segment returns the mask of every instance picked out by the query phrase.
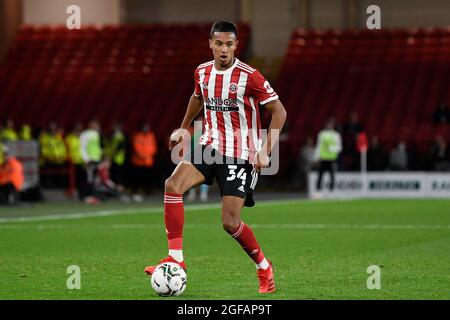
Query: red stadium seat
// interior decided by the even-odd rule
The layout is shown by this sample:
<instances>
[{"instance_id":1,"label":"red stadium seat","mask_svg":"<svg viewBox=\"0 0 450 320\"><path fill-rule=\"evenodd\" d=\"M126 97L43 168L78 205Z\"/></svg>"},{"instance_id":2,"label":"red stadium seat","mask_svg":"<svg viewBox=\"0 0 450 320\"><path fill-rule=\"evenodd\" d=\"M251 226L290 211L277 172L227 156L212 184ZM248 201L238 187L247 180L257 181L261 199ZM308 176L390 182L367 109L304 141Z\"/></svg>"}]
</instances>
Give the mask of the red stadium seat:
<instances>
[{"instance_id":1,"label":"red stadium seat","mask_svg":"<svg viewBox=\"0 0 450 320\"><path fill-rule=\"evenodd\" d=\"M193 72L196 66L211 59L211 54L206 42L211 26L205 23L166 24L111 26L87 26L82 29L69 31L65 26L22 26L0 69L0 111L3 117L11 117L18 123L27 122L33 126L48 126L53 120L64 126L70 126L77 121L86 122L93 116L99 117L104 127L112 127L116 121L124 122L129 130L136 130L144 119L152 123L156 131L166 135L179 125L188 100L193 90ZM240 23L240 45L237 56L246 51L250 35L250 25ZM188 35L189 41L178 42L179 34ZM162 112L167 112L163 122L154 120L161 118ZM178 49L180 45L185 46L182 50Z\"/></svg>"},{"instance_id":2,"label":"red stadium seat","mask_svg":"<svg viewBox=\"0 0 450 320\"><path fill-rule=\"evenodd\" d=\"M415 29L373 30L347 30L309 31L301 29L294 30L289 41L289 47L275 85L287 109L291 125L289 134L293 141L305 141L308 136L316 134L329 116L334 116L341 122L348 119L350 112L357 111L364 125L370 134L376 134L390 146L403 139L412 144L430 142L435 138L436 131L432 126L432 115L437 105L443 98L450 102L449 78L450 44L450 29ZM307 131L298 128L309 124ZM448 135L446 130L441 134Z\"/></svg>"}]
</instances>

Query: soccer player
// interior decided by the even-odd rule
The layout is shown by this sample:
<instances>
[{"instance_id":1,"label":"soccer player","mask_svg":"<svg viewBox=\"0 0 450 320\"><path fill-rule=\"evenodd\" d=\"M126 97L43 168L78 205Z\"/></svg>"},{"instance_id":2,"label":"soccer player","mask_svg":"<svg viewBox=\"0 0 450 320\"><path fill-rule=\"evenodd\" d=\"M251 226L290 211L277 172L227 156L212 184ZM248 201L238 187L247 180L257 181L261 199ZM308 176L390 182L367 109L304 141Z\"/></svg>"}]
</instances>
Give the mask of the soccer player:
<instances>
[{"instance_id":1,"label":"soccer player","mask_svg":"<svg viewBox=\"0 0 450 320\"><path fill-rule=\"evenodd\" d=\"M204 133L200 140L201 150L204 157L211 156L217 161L182 161L165 183L164 214L169 250L169 256L159 262L177 262L186 270L186 265L183 258L183 225L184 221L183 194L191 188L205 183L211 185L215 177L217 181L222 195L222 221L225 231L235 238L242 248L256 264L260 293L275 293L274 272L272 264L265 256L251 228L241 220L241 211L244 206L254 206L252 195L261 169L269 167L269 155L276 141L271 138L270 130L282 130L286 119L286 112L276 93L260 72L235 58L234 54L238 46L237 29L233 22L219 21L214 24L211 30L209 44L215 60L199 65L195 71L195 90L190 99L181 127L171 135L169 143L170 150L183 141L188 128L200 111L204 110ZM263 143L259 130L260 128L259 105L263 106L272 115L267 137ZM144 268L150 276L158 265Z\"/></svg>"}]
</instances>

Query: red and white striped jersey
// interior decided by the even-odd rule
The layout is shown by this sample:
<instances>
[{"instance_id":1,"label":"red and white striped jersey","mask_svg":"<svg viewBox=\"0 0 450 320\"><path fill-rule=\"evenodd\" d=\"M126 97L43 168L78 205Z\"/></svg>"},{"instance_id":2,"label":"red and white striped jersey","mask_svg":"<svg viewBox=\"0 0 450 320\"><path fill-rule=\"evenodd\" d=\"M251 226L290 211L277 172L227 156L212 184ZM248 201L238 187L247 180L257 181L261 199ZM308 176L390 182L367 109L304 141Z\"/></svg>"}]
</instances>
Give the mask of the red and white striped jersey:
<instances>
[{"instance_id":1,"label":"red and white striped jersey","mask_svg":"<svg viewBox=\"0 0 450 320\"><path fill-rule=\"evenodd\" d=\"M195 71L195 96L202 96L204 101L204 126L203 133L199 143L203 145L209 145L224 155L245 160L253 161L255 153L260 151L262 142L260 130L261 124L259 113L259 105L263 105L278 99L278 95L259 71L236 59L232 67L224 71L217 70L212 61L199 65Z\"/></svg>"}]
</instances>

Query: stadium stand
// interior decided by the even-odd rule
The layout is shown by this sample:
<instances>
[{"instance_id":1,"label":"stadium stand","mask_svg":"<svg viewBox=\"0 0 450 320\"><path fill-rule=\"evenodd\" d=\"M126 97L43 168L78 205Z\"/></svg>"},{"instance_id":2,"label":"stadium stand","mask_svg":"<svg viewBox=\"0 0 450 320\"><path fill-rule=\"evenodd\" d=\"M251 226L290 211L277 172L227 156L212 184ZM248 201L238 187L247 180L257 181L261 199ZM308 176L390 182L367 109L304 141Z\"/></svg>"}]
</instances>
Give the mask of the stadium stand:
<instances>
[{"instance_id":1,"label":"stadium stand","mask_svg":"<svg viewBox=\"0 0 450 320\"><path fill-rule=\"evenodd\" d=\"M64 26L55 27L45 26L22 26L0 69L0 112L4 118L11 118L17 123L27 123L36 128L48 127L51 122L56 122L67 130L76 122L86 123L93 118L97 118L106 132L116 123L121 122L128 131L136 130L145 121L153 127L158 137L164 139L181 121L181 110L185 109L188 100L193 91L193 73L198 64L211 60L211 55L207 41L211 27L211 23L193 24L169 24L110 26L95 26L85 27L81 30L69 30ZM238 57L245 53L250 33L249 25L241 24Z\"/></svg>"},{"instance_id":2,"label":"stadium stand","mask_svg":"<svg viewBox=\"0 0 450 320\"><path fill-rule=\"evenodd\" d=\"M428 151L431 141L439 134L450 138L449 126L434 126L432 121L433 113L442 100L450 104L450 28L435 28L423 29L412 29L376 30L309 30L297 29L292 34L284 61L275 87L283 101L289 114L289 148L282 149L290 159L296 159L297 152L308 136L315 135L329 116L334 116L338 122L343 123L352 111L356 111L369 135L377 134L384 145L390 148L401 140L421 151Z\"/></svg>"},{"instance_id":3,"label":"stadium stand","mask_svg":"<svg viewBox=\"0 0 450 320\"><path fill-rule=\"evenodd\" d=\"M76 122L86 123L93 118L99 119L106 133L120 121L128 132L136 131L143 122L149 123L160 142L164 142L171 131L179 125L180 119L193 88L193 71L197 65L212 58L206 42L210 29L210 23L190 23L186 24L164 24L85 27L81 30L69 30L64 26L22 26L0 69L0 111L4 119L12 119L19 124L27 123L36 128L44 128L54 121L67 130ZM443 101L450 105L450 28L407 29L361 30L309 30L297 29L293 31L280 71L274 85L289 114L288 137L281 145L280 177L289 173L289 169L297 161L299 149L309 136L315 136L329 116L335 116L337 123L343 123L352 111L356 111L369 136L376 133L381 143L389 149L402 140L419 152L427 152L437 134L450 139L449 125L435 126L432 121L434 109ZM240 23L240 43L237 56L245 60L250 38L250 25Z\"/></svg>"}]
</instances>

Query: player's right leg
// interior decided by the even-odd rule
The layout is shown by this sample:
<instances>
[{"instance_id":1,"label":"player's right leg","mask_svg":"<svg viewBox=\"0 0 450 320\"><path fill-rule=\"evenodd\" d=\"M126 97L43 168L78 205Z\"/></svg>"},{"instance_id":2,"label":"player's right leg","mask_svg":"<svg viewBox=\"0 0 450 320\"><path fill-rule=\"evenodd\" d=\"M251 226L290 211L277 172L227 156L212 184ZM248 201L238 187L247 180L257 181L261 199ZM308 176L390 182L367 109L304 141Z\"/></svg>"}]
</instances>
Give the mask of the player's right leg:
<instances>
[{"instance_id":1,"label":"player's right leg","mask_svg":"<svg viewBox=\"0 0 450 320\"><path fill-rule=\"evenodd\" d=\"M169 253L167 258L161 260L159 264L165 262L177 262L186 270L182 252L183 240L184 210L183 201L183 194L191 188L205 182L205 178L201 172L191 163L188 161L182 161L174 171L171 177L167 179L165 183L164 206L164 217L168 242ZM149 275L153 273L157 265L146 267L144 271Z\"/></svg>"}]
</instances>

